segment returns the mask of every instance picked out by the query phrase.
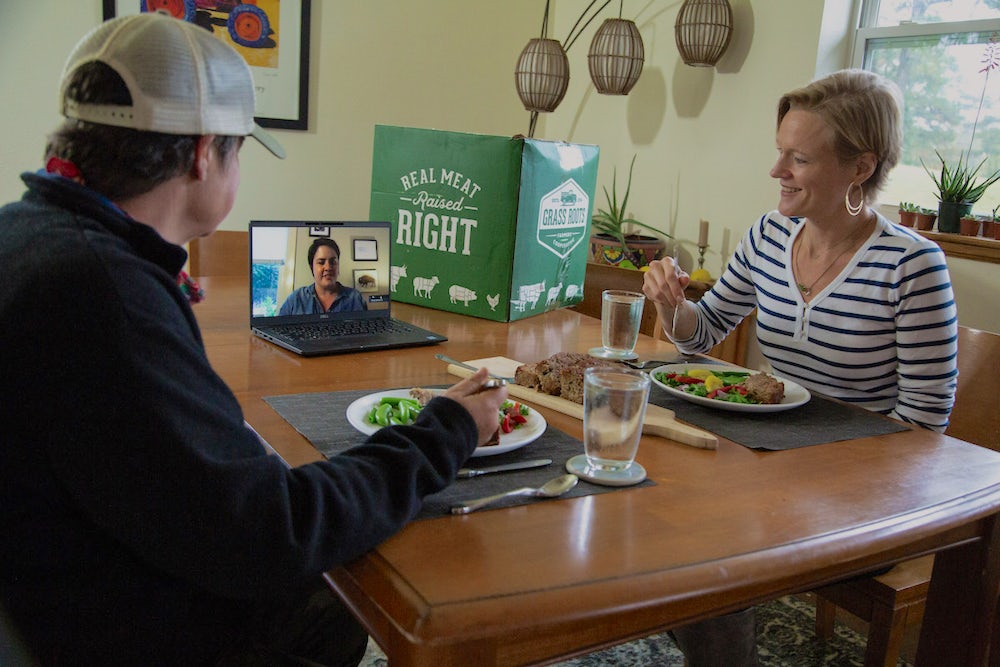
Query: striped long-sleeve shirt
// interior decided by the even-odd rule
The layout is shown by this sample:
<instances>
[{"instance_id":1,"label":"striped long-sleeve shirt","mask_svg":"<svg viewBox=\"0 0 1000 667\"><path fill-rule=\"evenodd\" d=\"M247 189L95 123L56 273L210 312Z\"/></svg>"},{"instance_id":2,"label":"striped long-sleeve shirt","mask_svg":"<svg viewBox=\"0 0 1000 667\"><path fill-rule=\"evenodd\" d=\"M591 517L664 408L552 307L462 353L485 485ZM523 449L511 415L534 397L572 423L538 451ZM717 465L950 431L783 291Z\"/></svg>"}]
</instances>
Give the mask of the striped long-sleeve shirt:
<instances>
[{"instance_id":1,"label":"striped long-sleeve shirt","mask_svg":"<svg viewBox=\"0 0 1000 667\"><path fill-rule=\"evenodd\" d=\"M775 372L816 392L940 432L946 428L956 389L957 320L956 307L944 255L936 244L879 216L875 229L838 276L808 303L800 297L790 264L794 239L803 227L801 219L785 217L776 211L763 216L745 235L722 276L697 304L698 325L691 339L675 342L684 353L706 352L728 334L746 316L757 308L757 335L760 347Z\"/></svg>"}]
</instances>

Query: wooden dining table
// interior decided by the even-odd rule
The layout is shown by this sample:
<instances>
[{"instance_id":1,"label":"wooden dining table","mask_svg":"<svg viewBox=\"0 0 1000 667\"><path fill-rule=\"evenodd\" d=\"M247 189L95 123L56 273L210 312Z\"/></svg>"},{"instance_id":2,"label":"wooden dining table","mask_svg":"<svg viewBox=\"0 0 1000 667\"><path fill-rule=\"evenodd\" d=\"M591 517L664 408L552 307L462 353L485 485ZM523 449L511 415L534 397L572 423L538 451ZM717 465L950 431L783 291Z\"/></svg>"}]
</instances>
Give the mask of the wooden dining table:
<instances>
[{"instance_id":1,"label":"wooden dining table","mask_svg":"<svg viewBox=\"0 0 1000 667\"><path fill-rule=\"evenodd\" d=\"M643 436L637 458L654 484L600 494L414 521L369 553L327 573L328 580L396 666L528 665L571 657L863 573L922 554L937 552L916 663L935 667L985 665L1000 586L1000 453L929 431L918 429L780 451L756 451L720 437L717 450L696 449L661 437ZM212 277L203 279L207 300L194 306L211 363L239 399L248 422L292 467L309 463L323 456L263 399L279 395L454 383L437 351L461 360L498 356L528 362L562 351L583 351L600 344L600 320L563 308L507 324L409 305L394 305L395 316L448 336L441 345L302 359L253 336L248 327L246 278ZM582 440L579 419L540 407L550 427ZM668 358L676 352L670 343L642 335L636 349L643 358Z\"/></svg>"}]
</instances>

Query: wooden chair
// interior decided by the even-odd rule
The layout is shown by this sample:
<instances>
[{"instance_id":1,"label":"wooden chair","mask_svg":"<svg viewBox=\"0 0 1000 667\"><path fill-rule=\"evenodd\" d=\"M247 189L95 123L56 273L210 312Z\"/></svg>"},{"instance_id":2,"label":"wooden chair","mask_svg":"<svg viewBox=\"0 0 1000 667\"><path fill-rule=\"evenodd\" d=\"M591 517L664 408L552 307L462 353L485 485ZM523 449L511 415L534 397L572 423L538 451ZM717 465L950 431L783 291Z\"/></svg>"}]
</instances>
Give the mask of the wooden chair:
<instances>
[{"instance_id":1,"label":"wooden chair","mask_svg":"<svg viewBox=\"0 0 1000 667\"><path fill-rule=\"evenodd\" d=\"M189 244L189 255L187 272L196 279L207 276L244 276L248 274L249 233L241 231L217 231L210 235L194 239Z\"/></svg>"},{"instance_id":2,"label":"wooden chair","mask_svg":"<svg viewBox=\"0 0 1000 667\"><path fill-rule=\"evenodd\" d=\"M934 559L932 555L900 563L884 574L872 577L861 577L836 583L816 590L816 635L825 640L832 636L836 607L841 608L869 623L868 639L864 667L896 666L906 627L922 620ZM959 373L956 400L947 434L1000 452L1000 422L995 403L1000 391L1000 376L996 373L994 364L1000 353L1000 335L959 326L958 343L958 365Z\"/></svg>"}]
</instances>

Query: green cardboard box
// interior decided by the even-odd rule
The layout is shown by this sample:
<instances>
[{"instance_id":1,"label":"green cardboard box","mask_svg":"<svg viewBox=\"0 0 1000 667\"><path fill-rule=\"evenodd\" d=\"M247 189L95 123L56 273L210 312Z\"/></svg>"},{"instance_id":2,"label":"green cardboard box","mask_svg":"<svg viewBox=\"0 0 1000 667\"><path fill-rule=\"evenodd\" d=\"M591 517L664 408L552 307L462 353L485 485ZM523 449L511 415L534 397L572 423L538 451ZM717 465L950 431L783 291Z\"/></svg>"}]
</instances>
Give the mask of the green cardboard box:
<instances>
[{"instance_id":1,"label":"green cardboard box","mask_svg":"<svg viewBox=\"0 0 1000 667\"><path fill-rule=\"evenodd\" d=\"M498 321L513 321L579 302L582 298L599 153L598 146L389 126L375 126L370 212L371 219L392 221L392 262L390 285L395 300Z\"/></svg>"}]
</instances>

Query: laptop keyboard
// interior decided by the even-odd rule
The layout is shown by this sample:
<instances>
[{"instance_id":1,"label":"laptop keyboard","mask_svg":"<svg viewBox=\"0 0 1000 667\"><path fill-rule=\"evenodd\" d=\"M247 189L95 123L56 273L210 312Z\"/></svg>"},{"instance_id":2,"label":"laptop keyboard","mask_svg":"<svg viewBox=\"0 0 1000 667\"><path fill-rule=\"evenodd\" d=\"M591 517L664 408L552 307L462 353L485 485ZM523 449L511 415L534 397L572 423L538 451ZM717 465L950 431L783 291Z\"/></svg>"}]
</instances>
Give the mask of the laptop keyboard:
<instances>
[{"instance_id":1,"label":"laptop keyboard","mask_svg":"<svg viewBox=\"0 0 1000 667\"><path fill-rule=\"evenodd\" d=\"M292 340L312 340L343 336L364 336L391 333L404 333L414 331L411 326L398 320L386 318L336 321L295 325L286 325L275 327L275 332Z\"/></svg>"}]
</instances>

